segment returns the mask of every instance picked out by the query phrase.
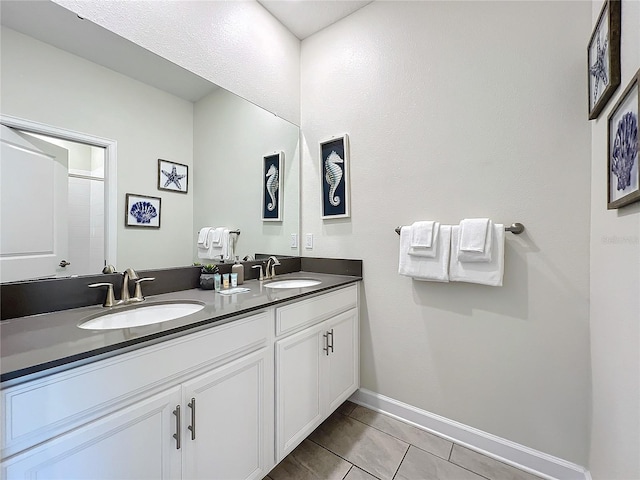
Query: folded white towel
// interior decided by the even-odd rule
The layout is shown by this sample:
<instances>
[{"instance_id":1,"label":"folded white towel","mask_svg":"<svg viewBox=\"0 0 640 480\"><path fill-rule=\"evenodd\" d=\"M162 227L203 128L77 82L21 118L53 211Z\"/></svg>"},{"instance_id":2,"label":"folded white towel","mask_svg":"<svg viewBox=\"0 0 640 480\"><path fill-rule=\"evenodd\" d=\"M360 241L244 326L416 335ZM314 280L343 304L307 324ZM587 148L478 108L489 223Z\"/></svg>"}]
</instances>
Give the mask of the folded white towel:
<instances>
[{"instance_id":1,"label":"folded white towel","mask_svg":"<svg viewBox=\"0 0 640 480\"><path fill-rule=\"evenodd\" d=\"M459 242L460 250L467 252L485 252L487 248L487 242L491 240L490 229L490 220L487 218L477 218L473 219L464 219L460 222L459 229L459 233L460 237Z\"/></svg>"},{"instance_id":2,"label":"folded white towel","mask_svg":"<svg viewBox=\"0 0 640 480\"><path fill-rule=\"evenodd\" d=\"M432 230L432 236L431 247L415 247L412 245L409 249L409 255L430 258L435 258L437 254L437 249L439 241L439 237L440 223L435 221ZM413 232L414 226L412 226L412 242L413 240Z\"/></svg>"},{"instance_id":3,"label":"folded white towel","mask_svg":"<svg viewBox=\"0 0 640 480\"><path fill-rule=\"evenodd\" d=\"M212 228L213 227L204 227L199 230L199 231L197 243L199 246L204 246L202 247L208 248L209 244L208 246L207 240L209 232Z\"/></svg>"},{"instance_id":4,"label":"folded white towel","mask_svg":"<svg viewBox=\"0 0 640 480\"><path fill-rule=\"evenodd\" d=\"M429 258L409 255L409 251L411 242L411 227L402 227L400 237L399 260L399 274L411 277L417 280L445 282L449 281L448 269L451 239L451 226L444 225L439 227L439 232L435 258Z\"/></svg>"},{"instance_id":5,"label":"folded white towel","mask_svg":"<svg viewBox=\"0 0 640 480\"><path fill-rule=\"evenodd\" d=\"M230 248L229 235L229 229L225 227L219 227L222 231L220 235L220 241L215 243L214 239L217 233L215 233L218 228L213 228L209 231L207 239L209 245L207 249L202 245L198 245L198 257L202 259L223 260L227 261L232 259L232 248Z\"/></svg>"},{"instance_id":6,"label":"folded white towel","mask_svg":"<svg viewBox=\"0 0 640 480\"><path fill-rule=\"evenodd\" d=\"M216 245L221 246L222 242L221 238L223 233L225 229L225 227L218 227L213 229L214 231L211 239Z\"/></svg>"},{"instance_id":7,"label":"folded white towel","mask_svg":"<svg viewBox=\"0 0 640 480\"><path fill-rule=\"evenodd\" d=\"M411 248L431 248L432 246L434 234L434 229L436 222L432 221L420 221L412 223L411 229Z\"/></svg>"},{"instance_id":8,"label":"folded white towel","mask_svg":"<svg viewBox=\"0 0 640 480\"><path fill-rule=\"evenodd\" d=\"M504 270L504 246L505 236L504 225L495 223L492 227L492 241L493 249L491 261L487 262L462 262L458 259L459 245L459 226L452 227L451 238L451 252L449 270L450 281L456 281L489 285L494 286L502 286Z\"/></svg>"},{"instance_id":9,"label":"folded white towel","mask_svg":"<svg viewBox=\"0 0 640 480\"><path fill-rule=\"evenodd\" d=\"M467 229L467 244L469 248L466 250L462 250L462 245L465 240L463 222L468 225L469 221L463 220L460 225L459 237L460 243L460 248L457 254L459 262L491 262L493 249L492 244L493 234L487 234L493 231L493 221L486 219L488 224L486 230L484 230L484 219L472 219L470 222L472 223L476 220L481 221ZM481 238L484 238L484 245L482 251L472 250L470 245L475 243L474 248L479 245ZM475 238L479 242L474 242L471 238Z\"/></svg>"}]
</instances>

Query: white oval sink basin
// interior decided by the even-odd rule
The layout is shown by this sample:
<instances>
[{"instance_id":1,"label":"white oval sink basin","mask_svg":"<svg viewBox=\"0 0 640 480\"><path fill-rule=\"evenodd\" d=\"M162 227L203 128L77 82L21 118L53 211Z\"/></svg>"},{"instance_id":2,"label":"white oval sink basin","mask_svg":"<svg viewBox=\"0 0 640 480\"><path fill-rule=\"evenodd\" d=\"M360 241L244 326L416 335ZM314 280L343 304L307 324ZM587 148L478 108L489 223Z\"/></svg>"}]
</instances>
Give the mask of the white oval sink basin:
<instances>
[{"instance_id":1,"label":"white oval sink basin","mask_svg":"<svg viewBox=\"0 0 640 480\"><path fill-rule=\"evenodd\" d=\"M136 327L154 324L183 317L198 312L204 308L204 304L192 303L167 303L165 304L157 304L138 306L134 308L120 310L95 317L78 325L79 328L93 330L118 329Z\"/></svg>"},{"instance_id":2,"label":"white oval sink basin","mask_svg":"<svg viewBox=\"0 0 640 480\"><path fill-rule=\"evenodd\" d=\"M292 279L288 280L282 280L263 284L267 288L281 289L296 288L300 288L309 287L317 285L321 283L320 281L311 279Z\"/></svg>"}]
</instances>

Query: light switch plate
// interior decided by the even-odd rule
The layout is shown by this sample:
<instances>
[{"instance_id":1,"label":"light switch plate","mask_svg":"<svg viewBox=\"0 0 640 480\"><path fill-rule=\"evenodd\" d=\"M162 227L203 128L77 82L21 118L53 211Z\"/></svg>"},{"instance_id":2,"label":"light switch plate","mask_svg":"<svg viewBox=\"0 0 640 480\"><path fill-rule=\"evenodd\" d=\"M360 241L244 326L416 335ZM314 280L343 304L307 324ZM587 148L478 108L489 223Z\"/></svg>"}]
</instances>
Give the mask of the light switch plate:
<instances>
[{"instance_id":1,"label":"light switch plate","mask_svg":"<svg viewBox=\"0 0 640 480\"><path fill-rule=\"evenodd\" d=\"M305 248L308 249L313 249L313 234L309 233L307 233L305 237Z\"/></svg>"},{"instance_id":2,"label":"light switch plate","mask_svg":"<svg viewBox=\"0 0 640 480\"><path fill-rule=\"evenodd\" d=\"M296 232L291 234L290 243L290 247L293 248L297 248L298 246L298 240Z\"/></svg>"}]
</instances>

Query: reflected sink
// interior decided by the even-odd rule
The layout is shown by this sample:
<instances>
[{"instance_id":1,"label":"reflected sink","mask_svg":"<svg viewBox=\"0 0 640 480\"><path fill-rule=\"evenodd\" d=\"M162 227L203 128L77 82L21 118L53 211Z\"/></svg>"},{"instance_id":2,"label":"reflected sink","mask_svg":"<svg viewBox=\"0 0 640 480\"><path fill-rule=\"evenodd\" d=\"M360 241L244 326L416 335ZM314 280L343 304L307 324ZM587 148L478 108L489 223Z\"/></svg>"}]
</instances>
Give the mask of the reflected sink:
<instances>
[{"instance_id":1,"label":"reflected sink","mask_svg":"<svg viewBox=\"0 0 640 480\"><path fill-rule=\"evenodd\" d=\"M78 325L79 328L93 330L119 329L143 326L176 319L198 312L204 308L204 304L192 302L178 302L174 303L150 304L136 306L132 308L125 308L109 313L99 315L84 322Z\"/></svg>"},{"instance_id":2,"label":"reflected sink","mask_svg":"<svg viewBox=\"0 0 640 480\"><path fill-rule=\"evenodd\" d=\"M286 280L274 281L269 283L265 283L264 286L267 288L281 289L298 288L310 287L312 286L319 285L321 282L317 280L309 279L292 279Z\"/></svg>"}]
</instances>

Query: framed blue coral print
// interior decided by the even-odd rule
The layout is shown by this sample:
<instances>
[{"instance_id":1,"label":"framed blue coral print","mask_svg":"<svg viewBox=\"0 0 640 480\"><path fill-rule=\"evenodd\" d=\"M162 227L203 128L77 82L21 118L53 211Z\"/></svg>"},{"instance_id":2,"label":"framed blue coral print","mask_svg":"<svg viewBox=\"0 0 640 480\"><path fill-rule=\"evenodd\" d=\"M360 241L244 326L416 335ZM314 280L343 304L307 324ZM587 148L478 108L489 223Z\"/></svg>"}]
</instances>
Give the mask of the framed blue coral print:
<instances>
[{"instance_id":1,"label":"framed blue coral print","mask_svg":"<svg viewBox=\"0 0 640 480\"><path fill-rule=\"evenodd\" d=\"M282 199L283 201L282 191L284 156L284 152L276 152L263 157L262 196L262 217L263 221L282 221Z\"/></svg>"},{"instance_id":2,"label":"framed blue coral print","mask_svg":"<svg viewBox=\"0 0 640 480\"><path fill-rule=\"evenodd\" d=\"M350 216L349 201L350 203L349 188L349 147L348 134L339 136L320 142L320 150L322 185L321 191L322 197L322 219L346 218Z\"/></svg>"},{"instance_id":3,"label":"framed blue coral print","mask_svg":"<svg viewBox=\"0 0 640 480\"><path fill-rule=\"evenodd\" d=\"M620 84L621 69L620 60L621 18L621 0L605 0L587 47L588 74L589 120L596 119L606 104Z\"/></svg>"},{"instance_id":4,"label":"framed blue coral print","mask_svg":"<svg viewBox=\"0 0 640 480\"><path fill-rule=\"evenodd\" d=\"M161 198L127 193L126 196L125 227L156 228L160 228L160 216Z\"/></svg>"},{"instance_id":5,"label":"framed blue coral print","mask_svg":"<svg viewBox=\"0 0 640 480\"><path fill-rule=\"evenodd\" d=\"M640 200L640 176L639 161L640 141L639 126L640 94L640 71L639 69L614 107L608 118L608 209L616 209Z\"/></svg>"}]
</instances>

